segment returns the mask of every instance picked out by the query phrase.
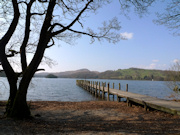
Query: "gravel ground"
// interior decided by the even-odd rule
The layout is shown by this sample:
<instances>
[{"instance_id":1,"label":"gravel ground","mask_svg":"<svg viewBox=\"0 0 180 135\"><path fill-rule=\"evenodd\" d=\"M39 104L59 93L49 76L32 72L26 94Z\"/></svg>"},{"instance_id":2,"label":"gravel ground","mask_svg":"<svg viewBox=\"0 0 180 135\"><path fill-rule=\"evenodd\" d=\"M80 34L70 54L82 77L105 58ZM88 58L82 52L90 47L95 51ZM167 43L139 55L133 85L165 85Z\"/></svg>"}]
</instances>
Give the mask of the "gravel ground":
<instances>
[{"instance_id":1,"label":"gravel ground","mask_svg":"<svg viewBox=\"0 0 180 135\"><path fill-rule=\"evenodd\" d=\"M139 135L147 134L151 135L156 134L163 134L161 135L169 134L171 135L178 134L180 135L180 116L175 116L165 113L157 111L145 111L144 108L136 106L127 107L126 103L122 102L118 103L118 102L97 101L79 102L65 102L43 101L38 101L36 102L29 102L33 119L18 120L14 120L9 118L4 118L3 113L5 109L5 102L0 102L0 135L9 134L23 134L42 134L46 135L53 134L82 134L89 135L100 134L98 135L115 134L121 135L128 134L133 134L131 135L141 134Z\"/></svg>"}]
</instances>

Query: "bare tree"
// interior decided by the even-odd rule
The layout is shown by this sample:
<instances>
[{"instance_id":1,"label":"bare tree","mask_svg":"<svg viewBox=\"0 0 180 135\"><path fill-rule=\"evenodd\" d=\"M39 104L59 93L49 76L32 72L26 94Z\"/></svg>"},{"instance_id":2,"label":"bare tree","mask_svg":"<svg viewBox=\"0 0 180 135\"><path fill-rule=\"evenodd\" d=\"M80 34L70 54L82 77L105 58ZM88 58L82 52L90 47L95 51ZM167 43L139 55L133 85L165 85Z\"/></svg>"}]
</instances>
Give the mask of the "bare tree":
<instances>
[{"instance_id":1,"label":"bare tree","mask_svg":"<svg viewBox=\"0 0 180 135\"><path fill-rule=\"evenodd\" d=\"M168 87L178 93L176 94L179 94L180 90L180 62L178 61L176 62L175 63L175 64L170 67L172 68L170 68L168 72L167 70L167 76L169 81L167 82L166 82Z\"/></svg>"},{"instance_id":2,"label":"bare tree","mask_svg":"<svg viewBox=\"0 0 180 135\"><path fill-rule=\"evenodd\" d=\"M155 0L119 0L120 5L121 9L120 7L121 12L125 14L126 16L132 8L132 7L136 7L134 8L134 12L138 14L139 16L140 14L140 17L144 14L148 13L148 7L152 5L153 2L155 2Z\"/></svg>"},{"instance_id":3,"label":"bare tree","mask_svg":"<svg viewBox=\"0 0 180 135\"><path fill-rule=\"evenodd\" d=\"M180 36L180 1L178 0L171 0L167 2L169 2L169 3L165 11L166 12L160 13L162 14L158 13L157 14L158 18L159 19L155 20L155 24L156 23L160 25L164 25L169 29L172 31L173 31L174 35Z\"/></svg>"},{"instance_id":4,"label":"bare tree","mask_svg":"<svg viewBox=\"0 0 180 135\"><path fill-rule=\"evenodd\" d=\"M100 31L95 31L90 28L90 26L86 27L82 21L89 15L96 12L99 8L105 5L110 3L112 0L95 0L97 1L89 0L26 0L13 0L6 3L2 0L0 0L0 5L10 6L9 11L8 11L12 17L9 22L9 27L8 25L7 30L2 37L0 41L0 63L2 67L6 74L10 87L10 94L8 102L6 109L6 115L9 117L25 118L30 116L30 111L26 101L27 90L29 86L31 80L34 74L39 70L38 67L42 60L46 49L56 45L56 41L59 40L69 43L70 39L73 41L74 40L81 37L81 35L90 36L92 44L96 40L102 41L106 40L109 42L115 43L119 41L121 37L119 33L120 26L118 21L116 17L109 21L105 21L102 26L97 29ZM134 5L136 11L140 12L141 11L145 12L147 8L154 0L120 0L121 7L123 10L128 9L130 5ZM10 59L15 56L19 56L20 58L21 71L17 74L10 63ZM22 40L15 45L15 43L11 45L8 44L13 37L13 34L17 31L19 26L25 27L19 30L24 34L19 34ZM34 54L30 63L27 62L27 58L28 48L34 49ZM75 24L79 24L80 28L76 29L73 27ZM17 80L20 75L21 79L17 86ZM0 11L1 12L5 12L5 8L4 10Z\"/></svg>"},{"instance_id":5,"label":"bare tree","mask_svg":"<svg viewBox=\"0 0 180 135\"><path fill-rule=\"evenodd\" d=\"M17 76L10 64L8 60L8 56L6 54L6 45L7 45L15 30L18 24L20 14L17 1L15 0L12 1L12 2L14 14L13 17L13 19L7 31L1 39L0 42L0 62L6 74L10 87L10 88L9 105L7 106L12 106L14 100L17 92ZM10 108L8 107L7 109L9 110Z\"/></svg>"}]
</instances>

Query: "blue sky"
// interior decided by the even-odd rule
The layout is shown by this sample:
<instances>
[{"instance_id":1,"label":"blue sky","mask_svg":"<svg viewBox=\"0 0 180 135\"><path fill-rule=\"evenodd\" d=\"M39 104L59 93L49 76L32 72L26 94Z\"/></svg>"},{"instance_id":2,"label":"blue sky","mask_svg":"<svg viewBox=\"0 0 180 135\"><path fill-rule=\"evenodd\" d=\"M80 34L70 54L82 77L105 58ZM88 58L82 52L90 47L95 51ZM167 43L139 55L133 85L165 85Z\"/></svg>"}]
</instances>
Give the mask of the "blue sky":
<instances>
[{"instance_id":1,"label":"blue sky","mask_svg":"<svg viewBox=\"0 0 180 135\"><path fill-rule=\"evenodd\" d=\"M154 3L149 9L150 14L146 15L141 18L132 11L128 15L130 19L120 14L119 5L118 1L114 1L109 5L107 5L99 10L96 15L92 14L91 16L86 19L85 24L92 28L95 28L100 25L103 21L112 19L113 17L117 17L121 23L122 27L118 34L126 34L129 39L127 40L122 40L118 43L114 44L106 42L107 41L101 42L97 41L90 45L91 40L88 36L83 36L79 39L75 41L74 45L69 45L64 43L59 46L53 47L46 51L46 54L58 63L50 68L42 64L41 67L45 68L47 72L60 72L65 71L76 70L86 68L92 71L101 71L123 69L134 67L138 68L153 69L160 69L164 70L168 69L173 63L173 61L180 59L180 53L179 55L180 45L180 37L176 36L173 36L171 31L170 31L164 26L157 25L153 23L153 19L157 19L156 18L155 12L162 12L165 8L161 2Z\"/></svg>"}]
</instances>

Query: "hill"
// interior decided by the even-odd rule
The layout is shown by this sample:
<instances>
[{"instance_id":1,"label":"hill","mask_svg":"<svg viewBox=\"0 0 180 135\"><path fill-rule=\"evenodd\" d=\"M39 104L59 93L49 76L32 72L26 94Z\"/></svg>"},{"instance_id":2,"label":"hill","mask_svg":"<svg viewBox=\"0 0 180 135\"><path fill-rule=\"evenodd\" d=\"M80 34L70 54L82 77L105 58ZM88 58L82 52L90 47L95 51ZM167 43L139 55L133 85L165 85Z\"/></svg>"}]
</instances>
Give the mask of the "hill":
<instances>
[{"instance_id":1,"label":"hill","mask_svg":"<svg viewBox=\"0 0 180 135\"><path fill-rule=\"evenodd\" d=\"M35 77L44 77L49 75L47 74L52 74L58 77L59 78L98 78L98 76L99 72L95 71L91 71L87 69L82 69L74 71L69 71L54 73L45 73L47 72L43 73L39 73L35 74Z\"/></svg>"},{"instance_id":2,"label":"hill","mask_svg":"<svg viewBox=\"0 0 180 135\"><path fill-rule=\"evenodd\" d=\"M159 70L151 70L135 68L131 68L127 69L119 69L114 71L110 70L103 72L91 71L87 69L82 69L74 71L70 71L55 73L41 73L35 74L35 77L44 77L48 75L48 74L52 74L58 77L59 78L74 78L99 79L114 79L131 80L159 80L164 81L162 80L167 80L167 71Z\"/></svg>"},{"instance_id":3,"label":"hill","mask_svg":"<svg viewBox=\"0 0 180 135\"><path fill-rule=\"evenodd\" d=\"M115 71L106 71L99 74L98 78L107 79L115 79L132 80L153 80L151 79L156 80L167 80L166 71L158 70L153 70L141 69L135 68L132 68L128 69L119 69Z\"/></svg>"}]
</instances>

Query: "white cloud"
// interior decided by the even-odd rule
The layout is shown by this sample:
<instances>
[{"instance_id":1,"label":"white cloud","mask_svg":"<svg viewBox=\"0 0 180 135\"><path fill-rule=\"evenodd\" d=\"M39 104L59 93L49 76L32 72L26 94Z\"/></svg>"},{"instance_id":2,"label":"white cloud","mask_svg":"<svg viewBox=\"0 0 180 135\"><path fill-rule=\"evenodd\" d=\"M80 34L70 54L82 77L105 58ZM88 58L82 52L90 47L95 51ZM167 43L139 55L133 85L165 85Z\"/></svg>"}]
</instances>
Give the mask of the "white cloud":
<instances>
[{"instance_id":1,"label":"white cloud","mask_svg":"<svg viewBox=\"0 0 180 135\"><path fill-rule=\"evenodd\" d=\"M134 65L130 67L133 67L143 69L153 69L157 66L155 65L157 64L153 63L149 65Z\"/></svg>"},{"instance_id":2,"label":"white cloud","mask_svg":"<svg viewBox=\"0 0 180 135\"><path fill-rule=\"evenodd\" d=\"M176 59L174 59L173 62L174 63L180 62L180 60Z\"/></svg>"},{"instance_id":3,"label":"white cloud","mask_svg":"<svg viewBox=\"0 0 180 135\"><path fill-rule=\"evenodd\" d=\"M132 39L133 37L133 33L123 32L125 33L120 33L122 39Z\"/></svg>"},{"instance_id":4,"label":"white cloud","mask_svg":"<svg viewBox=\"0 0 180 135\"><path fill-rule=\"evenodd\" d=\"M162 64L152 63L148 65L138 65L134 66L134 65L130 67L133 67L145 69L158 69L163 70L167 69L167 65L166 64Z\"/></svg>"},{"instance_id":5,"label":"white cloud","mask_svg":"<svg viewBox=\"0 0 180 135\"><path fill-rule=\"evenodd\" d=\"M153 63L149 65L149 69L155 69L156 68L156 64L154 63Z\"/></svg>"},{"instance_id":6,"label":"white cloud","mask_svg":"<svg viewBox=\"0 0 180 135\"><path fill-rule=\"evenodd\" d=\"M152 63L149 65L141 65L140 67L144 69L156 69L157 67L156 63Z\"/></svg>"}]
</instances>

